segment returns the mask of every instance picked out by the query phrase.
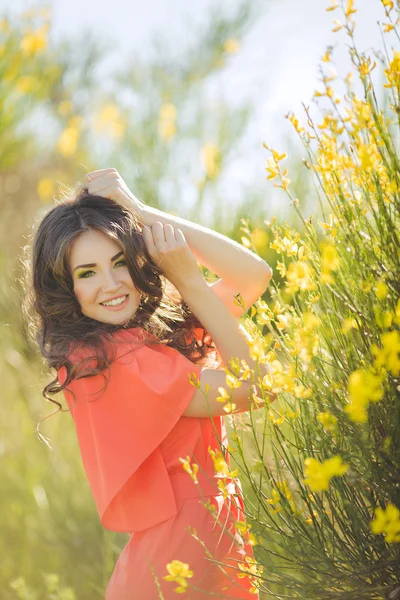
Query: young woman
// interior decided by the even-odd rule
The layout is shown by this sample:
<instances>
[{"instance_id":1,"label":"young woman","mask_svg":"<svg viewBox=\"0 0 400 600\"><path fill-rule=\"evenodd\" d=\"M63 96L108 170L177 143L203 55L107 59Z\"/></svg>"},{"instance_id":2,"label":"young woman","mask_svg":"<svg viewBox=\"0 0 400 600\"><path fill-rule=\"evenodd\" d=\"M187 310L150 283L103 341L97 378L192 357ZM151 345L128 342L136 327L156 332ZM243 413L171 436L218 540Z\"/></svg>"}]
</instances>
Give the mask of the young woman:
<instances>
[{"instance_id":1,"label":"young woman","mask_svg":"<svg viewBox=\"0 0 400 600\"><path fill-rule=\"evenodd\" d=\"M167 578L167 565L189 565L190 572L181 573L188 585L185 596L189 600L208 598L255 598L248 577L236 577L246 556L253 557L251 544L234 524L245 519L240 481L231 473L224 422L220 387L227 387L224 368L234 356L256 369L237 319L244 310L233 299L240 292L246 309L260 297L272 276L270 267L253 253L212 230L145 205L130 192L115 168L88 173L88 182L51 209L38 224L33 243L29 290L24 307L31 331L49 365L57 370L57 377L42 393L61 408L61 404L48 395L62 391L75 423L82 460L103 527L131 534L119 557L106 591L106 600L173 600L178 583ZM248 411L254 390L261 397L257 384L245 379L231 394L237 412ZM198 262L216 273L221 278L210 286L201 275Z\"/></svg>"}]
</instances>

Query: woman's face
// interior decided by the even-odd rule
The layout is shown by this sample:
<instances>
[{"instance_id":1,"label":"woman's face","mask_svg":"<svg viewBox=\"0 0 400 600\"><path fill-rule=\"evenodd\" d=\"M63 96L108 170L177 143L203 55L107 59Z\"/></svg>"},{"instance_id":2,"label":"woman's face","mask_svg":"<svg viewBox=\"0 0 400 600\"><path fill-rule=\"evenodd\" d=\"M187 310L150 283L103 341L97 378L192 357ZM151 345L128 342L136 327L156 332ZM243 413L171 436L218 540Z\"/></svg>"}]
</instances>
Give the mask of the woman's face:
<instances>
[{"instance_id":1,"label":"woman's face","mask_svg":"<svg viewBox=\"0 0 400 600\"><path fill-rule=\"evenodd\" d=\"M81 233L74 241L71 248L69 264L73 280L74 292L79 303L83 314L100 322L112 324L123 324L133 317L138 308L140 300L140 293L135 287L126 264L124 252L117 243L102 232L97 230L91 230ZM108 306L103 303L116 299L114 305Z\"/></svg>"}]
</instances>

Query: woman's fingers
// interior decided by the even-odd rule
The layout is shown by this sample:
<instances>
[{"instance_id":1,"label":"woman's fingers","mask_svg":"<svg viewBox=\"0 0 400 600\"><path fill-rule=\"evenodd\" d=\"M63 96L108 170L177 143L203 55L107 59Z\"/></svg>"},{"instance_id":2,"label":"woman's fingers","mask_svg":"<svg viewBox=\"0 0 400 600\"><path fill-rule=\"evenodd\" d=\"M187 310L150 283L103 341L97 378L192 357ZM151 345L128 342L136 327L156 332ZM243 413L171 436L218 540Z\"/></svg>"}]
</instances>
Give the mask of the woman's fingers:
<instances>
[{"instance_id":1,"label":"woman's fingers","mask_svg":"<svg viewBox=\"0 0 400 600\"><path fill-rule=\"evenodd\" d=\"M154 258L156 255L156 247L154 241L152 232L150 228L144 225L142 230L142 234L145 244L150 255Z\"/></svg>"},{"instance_id":2,"label":"woman's fingers","mask_svg":"<svg viewBox=\"0 0 400 600\"><path fill-rule=\"evenodd\" d=\"M156 220L150 227L144 225L142 232L145 241L149 251L153 258L158 258L160 261L160 255L177 246L176 231L171 224L164 224ZM182 231L180 233L180 241L185 243Z\"/></svg>"},{"instance_id":3,"label":"woman's fingers","mask_svg":"<svg viewBox=\"0 0 400 600\"><path fill-rule=\"evenodd\" d=\"M164 227L164 233L166 242L169 247L174 247L172 246L176 245L175 232L176 231L171 224L165 224Z\"/></svg>"},{"instance_id":4,"label":"woman's fingers","mask_svg":"<svg viewBox=\"0 0 400 600\"><path fill-rule=\"evenodd\" d=\"M99 177L103 175L108 175L112 173L117 173L117 170L114 168L109 168L107 169L102 169L91 172L86 174L86 177L90 179L91 180L97 179Z\"/></svg>"},{"instance_id":5,"label":"woman's fingers","mask_svg":"<svg viewBox=\"0 0 400 600\"><path fill-rule=\"evenodd\" d=\"M181 245L185 245L187 243L183 232L179 229L175 229L175 238L177 242Z\"/></svg>"},{"instance_id":6,"label":"woman's fingers","mask_svg":"<svg viewBox=\"0 0 400 600\"><path fill-rule=\"evenodd\" d=\"M152 231L154 240L157 248L160 253L166 250L168 246L165 236L164 227L161 222L156 221L152 225Z\"/></svg>"}]
</instances>

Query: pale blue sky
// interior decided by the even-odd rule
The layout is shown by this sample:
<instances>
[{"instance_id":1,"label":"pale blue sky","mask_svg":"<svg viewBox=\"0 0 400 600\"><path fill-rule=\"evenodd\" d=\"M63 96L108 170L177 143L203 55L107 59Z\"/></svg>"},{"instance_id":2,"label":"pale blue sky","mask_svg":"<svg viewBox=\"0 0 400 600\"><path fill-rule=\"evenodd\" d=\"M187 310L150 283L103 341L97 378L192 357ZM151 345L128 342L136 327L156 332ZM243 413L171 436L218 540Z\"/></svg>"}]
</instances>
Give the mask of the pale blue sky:
<instances>
[{"instance_id":1,"label":"pale blue sky","mask_svg":"<svg viewBox=\"0 0 400 600\"><path fill-rule=\"evenodd\" d=\"M229 67L213 83L215 94L221 93L235 101L250 98L254 101L254 116L243 146L238 149L239 160L232 167L226 178L226 192L235 198L235 189L241 189L239 183L253 183L270 198L287 203L286 197L266 181L265 160L269 154L262 147L263 142L281 151L286 150L286 138L297 144L295 131L284 115L290 110L304 120L301 103L310 104L315 89L323 89L317 80L320 60L328 45L334 44L339 46L334 55L338 75L344 77L351 67L346 45L349 39L343 30L333 34L333 19L341 18L339 11L327 12L326 8L331 5L331 0L265 0L265 11L246 39L240 53L234 56ZM158 34L172 41L178 49L190 43L198 24L206 23L210 7L218 5L228 10L239 5L238 0L148 0L115 0L108 2L101 0L52 0L52 39L76 34L85 29L97 32L110 41L110 47L114 49L108 57L108 69L132 53L146 56L153 37ZM377 21L386 21L380 0L355 0L356 16L356 42L360 51L383 48ZM31 7L44 5L23 0L0 0L0 9L9 9L15 12ZM388 46L396 46L394 38L387 34L385 38Z\"/></svg>"}]
</instances>

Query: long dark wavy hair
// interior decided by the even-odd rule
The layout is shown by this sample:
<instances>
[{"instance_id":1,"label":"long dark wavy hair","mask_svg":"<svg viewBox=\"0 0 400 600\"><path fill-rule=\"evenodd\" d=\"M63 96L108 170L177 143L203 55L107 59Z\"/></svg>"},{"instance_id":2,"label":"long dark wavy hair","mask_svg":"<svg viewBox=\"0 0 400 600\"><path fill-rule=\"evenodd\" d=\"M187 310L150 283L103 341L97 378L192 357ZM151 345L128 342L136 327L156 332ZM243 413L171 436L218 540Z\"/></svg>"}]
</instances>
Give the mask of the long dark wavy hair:
<instances>
[{"instance_id":1,"label":"long dark wavy hair","mask_svg":"<svg viewBox=\"0 0 400 600\"><path fill-rule=\"evenodd\" d=\"M28 336L37 345L48 366L58 370L64 365L67 370L67 378L62 386L57 377L44 387L42 393L45 398L55 404L62 410L61 404L50 396L58 393L65 389L72 380L102 373L116 356L109 353L110 343L115 342L114 332L122 329L141 327L144 331L144 341L167 345L179 351L195 364L205 359L209 350L216 347L204 331L203 338L200 343L192 331L193 327L203 328L201 324L183 300L177 289L164 276L147 251L141 232L143 225L135 209L129 210L113 200L97 195L91 195L82 183L59 200L40 221L34 234L32 244L25 247L25 266L23 312L27 324ZM69 257L72 243L81 233L93 229L98 230L109 236L124 250L128 270L136 288L142 295L142 301L133 317L122 325L107 324L90 318L83 314L73 290L73 282L69 266ZM71 363L69 355L83 346L91 355L78 362ZM87 363L95 359L95 367L88 368Z\"/></svg>"}]
</instances>

